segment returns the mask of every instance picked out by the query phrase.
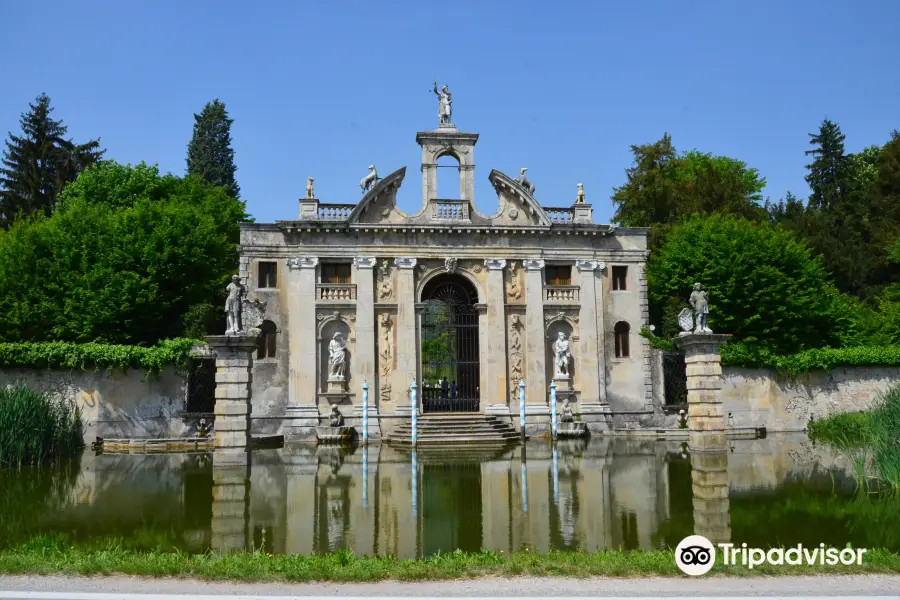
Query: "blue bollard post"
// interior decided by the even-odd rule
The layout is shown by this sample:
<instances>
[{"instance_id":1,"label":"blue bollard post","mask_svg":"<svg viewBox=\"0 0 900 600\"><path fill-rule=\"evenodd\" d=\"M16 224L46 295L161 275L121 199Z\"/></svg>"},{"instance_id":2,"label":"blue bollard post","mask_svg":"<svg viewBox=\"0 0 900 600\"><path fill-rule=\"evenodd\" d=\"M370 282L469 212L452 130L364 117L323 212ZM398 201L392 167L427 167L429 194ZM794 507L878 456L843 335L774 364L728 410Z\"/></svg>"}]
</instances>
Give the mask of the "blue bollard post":
<instances>
[{"instance_id":1,"label":"blue bollard post","mask_svg":"<svg viewBox=\"0 0 900 600\"><path fill-rule=\"evenodd\" d=\"M525 386L524 379L521 379L519 385L519 412L520 418L521 438L524 443L526 436L526 417Z\"/></svg>"},{"instance_id":2,"label":"blue bollard post","mask_svg":"<svg viewBox=\"0 0 900 600\"><path fill-rule=\"evenodd\" d=\"M363 446L367 445L368 439L368 402L369 388L365 379L362 388L362 436Z\"/></svg>"},{"instance_id":3,"label":"blue bollard post","mask_svg":"<svg viewBox=\"0 0 900 600\"><path fill-rule=\"evenodd\" d=\"M410 387L411 395L411 443L414 449L417 444L417 389L416 382L414 379Z\"/></svg>"},{"instance_id":4,"label":"blue bollard post","mask_svg":"<svg viewBox=\"0 0 900 600\"><path fill-rule=\"evenodd\" d=\"M557 439L557 403L556 384L553 380L550 387L550 397L551 419L551 432L553 441Z\"/></svg>"}]
</instances>

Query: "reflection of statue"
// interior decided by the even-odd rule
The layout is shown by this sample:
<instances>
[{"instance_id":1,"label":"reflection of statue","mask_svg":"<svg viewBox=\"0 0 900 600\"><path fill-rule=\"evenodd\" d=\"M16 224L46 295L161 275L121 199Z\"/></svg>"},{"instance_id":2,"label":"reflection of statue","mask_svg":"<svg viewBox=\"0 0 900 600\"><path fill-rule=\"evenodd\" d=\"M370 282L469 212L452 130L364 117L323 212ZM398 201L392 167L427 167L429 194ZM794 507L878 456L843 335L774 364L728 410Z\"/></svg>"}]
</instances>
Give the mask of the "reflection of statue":
<instances>
[{"instance_id":1,"label":"reflection of statue","mask_svg":"<svg viewBox=\"0 0 900 600\"><path fill-rule=\"evenodd\" d=\"M451 125L452 105L452 98L448 88L446 85L442 86L439 91L436 80L433 86L433 92L439 97L439 122L440 126L444 126Z\"/></svg>"},{"instance_id":2,"label":"reflection of statue","mask_svg":"<svg viewBox=\"0 0 900 600\"><path fill-rule=\"evenodd\" d=\"M371 171L363 178L360 183L361 188L364 193L369 191L378 181L377 171L374 165L369 165L368 169Z\"/></svg>"},{"instance_id":3,"label":"reflection of statue","mask_svg":"<svg viewBox=\"0 0 900 600\"><path fill-rule=\"evenodd\" d=\"M562 411L560 417L560 423L570 423L575 422L575 418L570 406L569 405L569 398L564 398L562 406Z\"/></svg>"},{"instance_id":4,"label":"reflection of statue","mask_svg":"<svg viewBox=\"0 0 900 600\"><path fill-rule=\"evenodd\" d=\"M535 188L534 184L525 176L525 172L529 169L525 168L520 168L520 175L517 181L523 187L532 195L534 194Z\"/></svg>"},{"instance_id":5,"label":"reflection of statue","mask_svg":"<svg viewBox=\"0 0 900 600\"><path fill-rule=\"evenodd\" d=\"M570 374L569 371L569 362L572 357L569 346L569 342L564 332L559 332L557 340L554 345L555 357L555 378L568 378Z\"/></svg>"},{"instance_id":6,"label":"reflection of statue","mask_svg":"<svg viewBox=\"0 0 900 600\"><path fill-rule=\"evenodd\" d=\"M343 380L345 376L345 357L346 351L344 343L342 341L340 333L335 333L329 345L330 374L329 379Z\"/></svg>"},{"instance_id":7,"label":"reflection of statue","mask_svg":"<svg viewBox=\"0 0 900 600\"><path fill-rule=\"evenodd\" d=\"M689 301L694 310L696 321L694 333L712 333L708 326L708 319L709 309L707 292L703 290L703 286L699 283L695 283L694 290L691 294Z\"/></svg>"},{"instance_id":8,"label":"reflection of statue","mask_svg":"<svg viewBox=\"0 0 900 600\"><path fill-rule=\"evenodd\" d=\"M330 420L330 427L344 427L344 420L343 416L339 410L337 404L333 404L331 407Z\"/></svg>"},{"instance_id":9,"label":"reflection of statue","mask_svg":"<svg viewBox=\"0 0 900 600\"><path fill-rule=\"evenodd\" d=\"M307 182L306 189L306 198L310 199L314 199L314 185L313 187L314 177L309 177Z\"/></svg>"},{"instance_id":10,"label":"reflection of statue","mask_svg":"<svg viewBox=\"0 0 900 600\"><path fill-rule=\"evenodd\" d=\"M242 304L246 294L246 290L241 283L239 275L233 275L231 281L226 288L227 296L225 305L226 321L226 335L239 333L243 332L242 319Z\"/></svg>"}]
</instances>

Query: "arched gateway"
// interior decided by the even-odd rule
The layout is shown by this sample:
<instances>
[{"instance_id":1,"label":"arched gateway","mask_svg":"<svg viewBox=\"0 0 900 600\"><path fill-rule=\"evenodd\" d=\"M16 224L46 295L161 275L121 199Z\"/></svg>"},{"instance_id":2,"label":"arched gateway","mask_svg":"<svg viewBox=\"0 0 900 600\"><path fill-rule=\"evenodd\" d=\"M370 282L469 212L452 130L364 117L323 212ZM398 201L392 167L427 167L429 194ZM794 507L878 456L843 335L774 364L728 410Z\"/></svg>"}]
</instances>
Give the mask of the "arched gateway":
<instances>
[{"instance_id":1,"label":"arched gateway","mask_svg":"<svg viewBox=\"0 0 900 600\"><path fill-rule=\"evenodd\" d=\"M477 302L477 292L471 283L461 275L445 274L428 281L422 292L423 309L421 315L421 363L422 383L421 388L422 408L424 412L479 412L479 338Z\"/></svg>"}]
</instances>

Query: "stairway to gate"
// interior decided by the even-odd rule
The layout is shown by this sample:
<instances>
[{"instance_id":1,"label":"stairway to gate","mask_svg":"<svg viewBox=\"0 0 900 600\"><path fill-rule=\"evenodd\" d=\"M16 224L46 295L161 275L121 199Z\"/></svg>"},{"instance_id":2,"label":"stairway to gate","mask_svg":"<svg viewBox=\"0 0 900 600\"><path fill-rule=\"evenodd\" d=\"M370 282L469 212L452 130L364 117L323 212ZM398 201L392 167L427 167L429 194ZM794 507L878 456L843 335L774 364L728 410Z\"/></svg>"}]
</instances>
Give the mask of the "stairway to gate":
<instances>
[{"instance_id":1,"label":"stairway to gate","mask_svg":"<svg viewBox=\"0 0 900 600\"><path fill-rule=\"evenodd\" d=\"M463 415L457 414L429 414L418 417L417 423L417 445L469 444L490 445L502 445L516 443L520 438L520 434L509 424L496 417L476 414ZM411 420L406 420L392 431L388 437L388 442L400 444L411 444Z\"/></svg>"}]
</instances>

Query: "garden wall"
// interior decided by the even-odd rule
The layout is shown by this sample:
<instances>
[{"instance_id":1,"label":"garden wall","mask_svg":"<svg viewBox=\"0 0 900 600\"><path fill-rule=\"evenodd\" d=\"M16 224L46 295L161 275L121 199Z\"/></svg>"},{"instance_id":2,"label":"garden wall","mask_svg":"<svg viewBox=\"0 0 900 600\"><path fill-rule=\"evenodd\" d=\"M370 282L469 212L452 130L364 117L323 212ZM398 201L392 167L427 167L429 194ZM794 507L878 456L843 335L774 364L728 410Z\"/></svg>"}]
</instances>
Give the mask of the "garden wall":
<instances>
[{"instance_id":1,"label":"garden wall","mask_svg":"<svg viewBox=\"0 0 900 600\"><path fill-rule=\"evenodd\" d=\"M865 410L891 385L900 382L900 367L875 367L851 366L834 368L828 371L818 370L792 378L778 376L773 369L722 367L725 383L722 393L728 427L765 426L768 431L803 431L811 418L819 418L837 413Z\"/></svg>"},{"instance_id":2,"label":"garden wall","mask_svg":"<svg viewBox=\"0 0 900 600\"><path fill-rule=\"evenodd\" d=\"M175 366L166 366L159 375L149 375L139 369L84 371L80 370L11 368L0 369L0 386L23 384L36 391L43 391L58 399L74 402L81 408L85 442L90 443L97 437L172 437L185 435L189 424L179 417L185 406L186 390L186 378L176 372Z\"/></svg>"}]
</instances>

